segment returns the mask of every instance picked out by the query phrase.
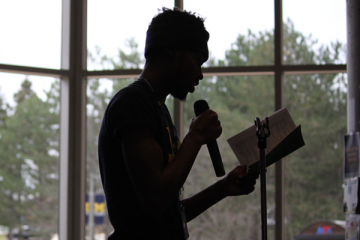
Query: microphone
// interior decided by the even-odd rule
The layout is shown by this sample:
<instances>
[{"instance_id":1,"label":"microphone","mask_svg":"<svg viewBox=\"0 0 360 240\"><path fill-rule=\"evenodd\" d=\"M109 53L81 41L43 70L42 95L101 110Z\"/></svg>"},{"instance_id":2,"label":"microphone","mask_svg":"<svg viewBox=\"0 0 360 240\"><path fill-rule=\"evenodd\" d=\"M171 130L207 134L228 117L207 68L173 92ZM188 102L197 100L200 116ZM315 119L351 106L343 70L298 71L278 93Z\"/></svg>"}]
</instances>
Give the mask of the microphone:
<instances>
[{"instance_id":1,"label":"microphone","mask_svg":"<svg viewBox=\"0 0 360 240\"><path fill-rule=\"evenodd\" d=\"M223 164L219 150L216 140L215 140L208 143L207 144L208 149L212 163L217 177L225 176L225 172ZM200 114L202 114L205 110L209 109L209 107L208 103L204 100L199 100L194 103L194 111L197 118Z\"/></svg>"}]
</instances>

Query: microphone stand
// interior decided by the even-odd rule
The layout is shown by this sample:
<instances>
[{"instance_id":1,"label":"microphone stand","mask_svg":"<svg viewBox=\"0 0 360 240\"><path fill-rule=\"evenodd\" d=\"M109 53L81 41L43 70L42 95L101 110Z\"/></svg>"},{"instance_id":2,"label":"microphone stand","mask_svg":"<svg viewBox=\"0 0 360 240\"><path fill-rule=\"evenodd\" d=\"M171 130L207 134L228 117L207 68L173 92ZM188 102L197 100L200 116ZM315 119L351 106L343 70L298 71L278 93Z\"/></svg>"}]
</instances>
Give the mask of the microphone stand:
<instances>
[{"instance_id":1,"label":"microphone stand","mask_svg":"<svg viewBox=\"0 0 360 240\"><path fill-rule=\"evenodd\" d=\"M265 149L267 148L266 139L270 134L268 118L266 116L265 123L261 124L260 120L257 116L254 121L257 128L256 130L256 134L258 138L258 148L260 152L260 173L261 195L261 218L262 236L262 240L267 240L267 213L266 190L266 164Z\"/></svg>"}]
</instances>

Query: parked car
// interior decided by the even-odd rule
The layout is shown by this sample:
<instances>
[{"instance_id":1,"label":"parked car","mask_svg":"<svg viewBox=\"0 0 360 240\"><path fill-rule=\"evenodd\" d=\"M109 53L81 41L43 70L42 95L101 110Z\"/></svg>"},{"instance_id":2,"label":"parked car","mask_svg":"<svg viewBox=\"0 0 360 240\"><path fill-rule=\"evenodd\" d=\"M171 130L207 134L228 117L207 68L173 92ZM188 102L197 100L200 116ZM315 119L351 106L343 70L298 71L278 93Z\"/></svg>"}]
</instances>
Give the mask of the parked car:
<instances>
[{"instance_id":1,"label":"parked car","mask_svg":"<svg viewBox=\"0 0 360 240\"><path fill-rule=\"evenodd\" d=\"M23 226L22 227L21 236L20 238L20 233L18 228L16 228L12 229L11 233L8 233L6 237L7 240L30 240L32 235L32 231L30 230L29 226L25 225Z\"/></svg>"}]
</instances>

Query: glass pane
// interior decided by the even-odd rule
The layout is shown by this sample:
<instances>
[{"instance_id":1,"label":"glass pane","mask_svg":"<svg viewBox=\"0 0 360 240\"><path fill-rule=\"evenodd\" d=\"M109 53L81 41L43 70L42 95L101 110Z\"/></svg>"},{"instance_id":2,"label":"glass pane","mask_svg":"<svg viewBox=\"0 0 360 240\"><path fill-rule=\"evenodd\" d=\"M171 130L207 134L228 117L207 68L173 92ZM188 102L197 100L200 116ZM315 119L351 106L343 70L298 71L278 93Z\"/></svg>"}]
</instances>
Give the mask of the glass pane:
<instances>
[{"instance_id":1,"label":"glass pane","mask_svg":"<svg viewBox=\"0 0 360 240\"><path fill-rule=\"evenodd\" d=\"M113 229L108 219L104 199L104 194L99 172L98 153L97 149L98 144L97 141L102 121L106 107L113 95L126 86L136 80L136 78L132 78L128 79L92 79L88 80L87 91L87 150L86 154L87 192L86 203L85 207L86 211L86 227L85 232L89 240L91 235L93 235L94 239L106 239L113 230ZM172 115L173 110L173 98L169 96L166 103ZM89 196L94 196L94 207L90 206ZM94 222L89 221L89 217L93 214ZM91 209L95 210L92 212L89 210Z\"/></svg>"},{"instance_id":2,"label":"glass pane","mask_svg":"<svg viewBox=\"0 0 360 240\"><path fill-rule=\"evenodd\" d=\"M113 229L108 219L105 205L104 194L99 171L97 144L98 137L105 110L111 98L117 91L117 90L122 88L134 80L124 79L117 81L113 81L109 79L93 79L88 81L87 90L87 132L86 171L87 176L86 189L87 194L85 207L86 217L86 225L85 234L88 239L107 239L108 235L113 231ZM92 202L90 201L90 197L93 197L94 201L93 206L91 206Z\"/></svg>"},{"instance_id":3,"label":"glass pane","mask_svg":"<svg viewBox=\"0 0 360 240\"><path fill-rule=\"evenodd\" d=\"M189 129L191 119L195 117L193 106L194 102L200 99L204 99L208 101L210 108L217 112L223 128L223 133L217 141L225 168L228 174L233 168L239 164L234 154L228 144L227 139L255 124L253 118L258 117L262 119L272 114L274 107L274 95L273 76L226 76L226 77L214 76L204 78L194 93L189 95L185 103L184 110L184 119L185 129ZM216 240L221 239L261 239L261 224L260 180L258 181L254 192L247 196L234 197L230 197L220 202L192 221L188 225L189 231L192 239L212 239ZM196 160L185 184L185 197L190 197L205 188L219 180L215 175L213 167L206 146L203 146ZM274 215L273 213L275 205L274 200L274 167L272 166L267 169L267 204L269 215L268 223L269 239L273 239Z\"/></svg>"},{"instance_id":4,"label":"glass pane","mask_svg":"<svg viewBox=\"0 0 360 240\"><path fill-rule=\"evenodd\" d=\"M60 88L59 80L47 77L25 76L21 75L0 73L0 196L0 224L7 234L12 234L15 240L27 236L38 239L45 240L57 237L58 229L58 198L59 170L58 166L59 152L59 138Z\"/></svg>"},{"instance_id":5,"label":"glass pane","mask_svg":"<svg viewBox=\"0 0 360 240\"><path fill-rule=\"evenodd\" d=\"M227 0L215 2L211 2L204 0L184 0L184 9L188 11L199 13L202 17L206 18L205 25L210 34L210 38L208 43L210 54L210 58L205 66L215 66L219 65L232 66L274 65L274 42L273 38L274 20L274 6L273 1L263 0L250 1L242 0Z\"/></svg>"},{"instance_id":6,"label":"glass pane","mask_svg":"<svg viewBox=\"0 0 360 240\"><path fill-rule=\"evenodd\" d=\"M87 42L89 58L88 61L88 70L92 70L115 69L142 68L145 62L144 53L146 32L149 24L154 16L158 13L159 8L163 7L173 8L174 4L174 0L158 0L148 1L142 0L124 1L102 0L88 0L88 38Z\"/></svg>"},{"instance_id":7,"label":"glass pane","mask_svg":"<svg viewBox=\"0 0 360 240\"><path fill-rule=\"evenodd\" d=\"M302 148L285 158L285 197L286 201L285 220L285 231L287 240L292 240L306 227L317 220L345 220L345 215L342 210L344 193L342 188L343 178L342 174L343 164L343 135L347 133L347 74L315 74L313 75L286 75L284 79L284 103L297 125L301 124L303 136L306 145Z\"/></svg>"},{"instance_id":8,"label":"glass pane","mask_svg":"<svg viewBox=\"0 0 360 240\"><path fill-rule=\"evenodd\" d=\"M333 1L319 0L315 1L309 0L300 1L292 0L283 0L284 42L284 64L309 64L346 63L346 2L342 1Z\"/></svg>"},{"instance_id":9,"label":"glass pane","mask_svg":"<svg viewBox=\"0 0 360 240\"><path fill-rule=\"evenodd\" d=\"M0 63L5 64L30 66L35 67L60 69L61 37L61 24L62 0L42 1L14 0L12 1L0 0L0 32L2 36L0 39Z\"/></svg>"}]
</instances>

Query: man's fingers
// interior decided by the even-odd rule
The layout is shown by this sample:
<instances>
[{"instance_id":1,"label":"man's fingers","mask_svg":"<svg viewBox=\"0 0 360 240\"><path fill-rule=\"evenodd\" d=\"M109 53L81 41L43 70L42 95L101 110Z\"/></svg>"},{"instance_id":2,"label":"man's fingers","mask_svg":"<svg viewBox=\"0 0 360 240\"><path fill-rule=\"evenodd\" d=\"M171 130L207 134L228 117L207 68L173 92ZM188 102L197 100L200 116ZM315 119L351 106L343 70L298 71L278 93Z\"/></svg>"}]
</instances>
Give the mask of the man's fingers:
<instances>
[{"instance_id":1,"label":"man's fingers","mask_svg":"<svg viewBox=\"0 0 360 240\"><path fill-rule=\"evenodd\" d=\"M255 172L251 172L246 175L250 178L258 179L259 177L259 173Z\"/></svg>"},{"instance_id":2,"label":"man's fingers","mask_svg":"<svg viewBox=\"0 0 360 240\"><path fill-rule=\"evenodd\" d=\"M256 179L254 178L250 178L246 176L244 177L240 177L235 180L236 185L237 184L240 184L248 186L252 186L256 185Z\"/></svg>"}]
</instances>

